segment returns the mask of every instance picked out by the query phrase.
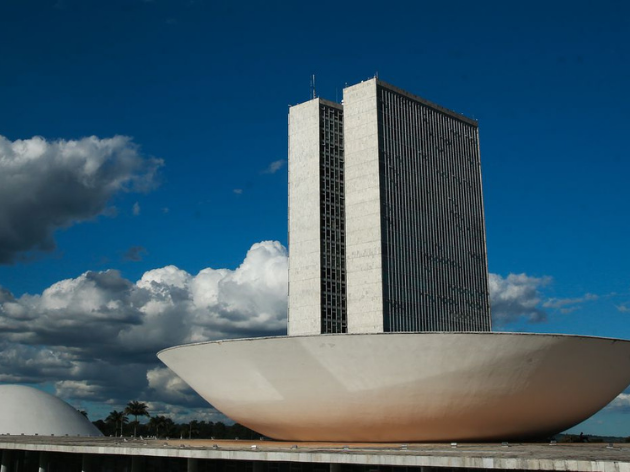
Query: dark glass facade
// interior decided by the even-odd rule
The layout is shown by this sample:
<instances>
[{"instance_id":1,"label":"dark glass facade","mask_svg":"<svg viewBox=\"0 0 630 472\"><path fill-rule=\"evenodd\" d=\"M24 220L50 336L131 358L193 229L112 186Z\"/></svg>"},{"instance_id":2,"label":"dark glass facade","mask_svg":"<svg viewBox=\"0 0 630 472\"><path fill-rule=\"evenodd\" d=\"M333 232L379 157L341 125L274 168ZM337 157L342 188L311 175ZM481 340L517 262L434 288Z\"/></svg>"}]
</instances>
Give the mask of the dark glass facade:
<instances>
[{"instance_id":1,"label":"dark glass facade","mask_svg":"<svg viewBox=\"0 0 630 472\"><path fill-rule=\"evenodd\" d=\"M477 123L444 111L389 87L379 85L377 89L379 128L379 151L383 261L384 331L490 331L490 322L486 253L478 132Z\"/></svg>"},{"instance_id":2,"label":"dark glass facade","mask_svg":"<svg viewBox=\"0 0 630 472\"><path fill-rule=\"evenodd\" d=\"M344 177L343 122L343 111L340 105L320 100L320 209L321 299L321 334L347 332L346 275Z\"/></svg>"}]
</instances>

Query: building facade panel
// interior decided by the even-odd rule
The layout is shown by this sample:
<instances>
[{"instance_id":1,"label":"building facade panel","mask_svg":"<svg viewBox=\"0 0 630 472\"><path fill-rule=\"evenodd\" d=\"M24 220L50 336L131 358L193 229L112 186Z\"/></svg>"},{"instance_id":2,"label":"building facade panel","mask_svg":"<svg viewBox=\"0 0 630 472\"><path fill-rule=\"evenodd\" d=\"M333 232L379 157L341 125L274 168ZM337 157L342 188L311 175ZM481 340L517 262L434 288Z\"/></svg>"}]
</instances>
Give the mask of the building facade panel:
<instances>
[{"instance_id":1,"label":"building facade panel","mask_svg":"<svg viewBox=\"0 0 630 472\"><path fill-rule=\"evenodd\" d=\"M439 109L385 84L378 83L378 108L380 139L382 232L384 284L384 331L490 331L484 220L481 198L481 178L477 123Z\"/></svg>"},{"instance_id":2,"label":"building facade panel","mask_svg":"<svg viewBox=\"0 0 630 472\"><path fill-rule=\"evenodd\" d=\"M383 332L383 271L382 262L379 154L376 85L372 80L344 89L344 121L346 177L346 232L348 311L348 331L352 333Z\"/></svg>"},{"instance_id":3,"label":"building facade panel","mask_svg":"<svg viewBox=\"0 0 630 472\"><path fill-rule=\"evenodd\" d=\"M320 247L320 219L312 217L319 214L319 155L320 151L319 100L312 100L289 109L289 157L288 162L289 184L288 188L289 198L289 219L288 223L290 252L289 271L288 335L320 334L321 295L320 288L321 270Z\"/></svg>"},{"instance_id":4,"label":"building facade panel","mask_svg":"<svg viewBox=\"0 0 630 472\"><path fill-rule=\"evenodd\" d=\"M289 115L289 242L291 253L289 264L289 299L288 332L292 335L343 333L347 331L346 303L345 242L345 212L343 111L341 105L320 99L315 99L291 108Z\"/></svg>"}]
</instances>

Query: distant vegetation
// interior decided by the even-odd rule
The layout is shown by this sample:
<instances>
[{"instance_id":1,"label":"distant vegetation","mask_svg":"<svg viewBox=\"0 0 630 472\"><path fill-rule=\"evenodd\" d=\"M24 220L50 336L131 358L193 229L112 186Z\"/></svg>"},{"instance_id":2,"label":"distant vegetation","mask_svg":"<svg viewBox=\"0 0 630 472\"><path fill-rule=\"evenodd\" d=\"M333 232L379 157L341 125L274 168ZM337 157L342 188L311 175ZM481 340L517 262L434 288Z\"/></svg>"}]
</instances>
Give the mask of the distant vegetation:
<instances>
[{"instance_id":1,"label":"distant vegetation","mask_svg":"<svg viewBox=\"0 0 630 472\"><path fill-rule=\"evenodd\" d=\"M563 434L558 440L558 442L567 443L576 443L585 442L596 443L600 443L604 442L604 438L596 436L590 436L586 435L582 437L579 435L573 435Z\"/></svg>"},{"instance_id":2,"label":"distant vegetation","mask_svg":"<svg viewBox=\"0 0 630 472\"><path fill-rule=\"evenodd\" d=\"M192 421L188 423L175 423L172 419L165 416L150 416L146 403L131 401L122 412L113 410L105 420L99 420L92 423L106 436L135 436L180 439L238 439L249 440L262 438L260 434L239 424L227 425L221 422ZM623 442L630 443L630 437L597 436L593 435L558 434L553 439L560 443L577 443L581 442L598 443L618 443ZM138 422L138 416L149 416L149 422L142 424ZM540 438L535 440L525 442L548 442L552 438ZM133 420L129 420L129 416L134 416Z\"/></svg>"},{"instance_id":3,"label":"distant vegetation","mask_svg":"<svg viewBox=\"0 0 630 472\"><path fill-rule=\"evenodd\" d=\"M630 437L607 436L587 435L582 436L573 434L560 434L556 436L557 442L568 443L578 443L582 442L597 443L617 443L630 442Z\"/></svg>"},{"instance_id":4,"label":"distant vegetation","mask_svg":"<svg viewBox=\"0 0 630 472\"><path fill-rule=\"evenodd\" d=\"M170 418L163 416L150 416L147 405L141 402L133 401L128 404L124 411L113 410L105 420L99 420L92 423L106 436L134 436L166 438L203 439L259 439L261 435L239 424L229 425L219 422L192 421L188 423L176 423ZM138 416L149 416L149 421L143 424L138 421ZM130 421L128 416L134 416L134 420Z\"/></svg>"}]
</instances>

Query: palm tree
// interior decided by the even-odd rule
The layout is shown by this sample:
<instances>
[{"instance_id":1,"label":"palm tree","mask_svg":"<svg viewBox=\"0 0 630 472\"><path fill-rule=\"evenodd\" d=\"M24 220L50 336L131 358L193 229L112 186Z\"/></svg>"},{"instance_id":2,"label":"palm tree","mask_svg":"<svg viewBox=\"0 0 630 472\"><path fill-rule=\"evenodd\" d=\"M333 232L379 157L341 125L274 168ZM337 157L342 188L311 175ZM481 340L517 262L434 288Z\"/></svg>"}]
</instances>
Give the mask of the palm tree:
<instances>
[{"instance_id":1,"label":"palm tree","mask_svg":"<svg viewBox=\"0 0 630 472\"><path fill-rule=\"evenodd\" d=\"M155 434L157 438L159 435L159 430L161 427L165 427L167 424L167 418L163 416L156 416L151 418L149 421L149 427L151 428L155 428Z\"/></svg>"},{"instance_id":2,"label":"palm tree","mask_svg":"<svg viewBox=\"0 0 630 472\"><path fill-rule=\"evenodd\" d=\"M117 432L118 426L120 424L120 436L123 437L123 425L129 422L128 421L127 415L124 411L120 411L113 410L105 420L108 423L113 423L115 432Z\"/></svg>"},{"instance_id":3,"label":"palm tree","mask_svg":"<svg viewBox=\"0 0 630 472\"><path fill-rule=\"evenodd\" d=\"M150 416L148 412L148 407L145 403L137 401L130 401L127 405L125 409L125 414L133 415L135 419L134 424L134 438L136 435L136 430L138 423L138 416Z\"/></svg>"},{"instance_id":4,"label":"palm tree","mask_svg":"<svg viewBox=\"0 0 630 472\"><path fill-rule=\"evenodd\" d=\"M195 433L195 434L199 432L198 428L199 426L199 422L195 420L194 420L189 423L189 439L193 438L192 437L192 434Z\"/></svg>"}]
</instances>

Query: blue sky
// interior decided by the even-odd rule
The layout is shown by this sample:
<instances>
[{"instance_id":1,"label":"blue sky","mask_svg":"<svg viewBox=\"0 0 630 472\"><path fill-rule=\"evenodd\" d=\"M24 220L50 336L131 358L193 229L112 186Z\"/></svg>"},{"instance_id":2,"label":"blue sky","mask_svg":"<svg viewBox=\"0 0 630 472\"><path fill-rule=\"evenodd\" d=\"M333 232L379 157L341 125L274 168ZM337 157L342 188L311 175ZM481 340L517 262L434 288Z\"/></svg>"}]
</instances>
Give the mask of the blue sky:
<instances>
[{"instance_id":1,"label":"blue sky","mask_svg":"<svg viewBox=\"0 0 630 472\"><path fill-rule=\"evenodd\" d=\"M374 76L479 120L489 265L500 293L495 294L495 327L502 330L553 332L630 338L629 164L628 139L630 100L630 7L623 1L446 2L335 2L85 1L73 0L27 1L8 0L0 3L0 137L0 233L0 315L6 318L0 358L0 381L35 384L84 406L95 418L132 399L147 399L155 409L184 418L202 414L204 404L179 384L175 393L162 392L170 379L151 353L174 342L283 332L282 270L286 255L287 184L286 166L288 105L308 100L310 75L316 74L318 95L340 101L343 87ZM216 290L215 276L228 281L271 268L280 272L273 285L249 287L250 304L243 308L238 295L225 294L228 312L243 315L264 311L266 317L245 323L208 323L196 308L185 309L187 330L176 314L179 301L173 288ZM613 405L580 427L591 433L630 435L630 390ZM45 147L51 168L32 162L12 171L1 156L9 147L24 156L32 149ZM85 324L61 317L60 308L82 320L90 294L98 299L98 315ZM135 328L143 348L124 348L121 343ZM85 170L96 154L106 163L97 175ZM90 329L111 334L116 340L89 341ZM25 360L50 358L56 361L38 369ZM146 296L160 306L148 322ZM15 245L15 233L30 244Z\"/></svg>"}]
</instances>

